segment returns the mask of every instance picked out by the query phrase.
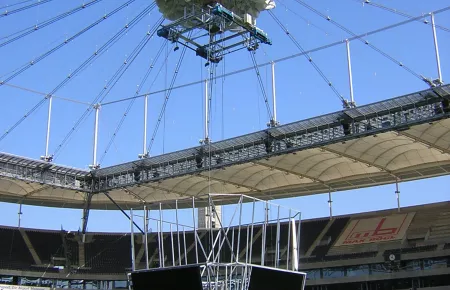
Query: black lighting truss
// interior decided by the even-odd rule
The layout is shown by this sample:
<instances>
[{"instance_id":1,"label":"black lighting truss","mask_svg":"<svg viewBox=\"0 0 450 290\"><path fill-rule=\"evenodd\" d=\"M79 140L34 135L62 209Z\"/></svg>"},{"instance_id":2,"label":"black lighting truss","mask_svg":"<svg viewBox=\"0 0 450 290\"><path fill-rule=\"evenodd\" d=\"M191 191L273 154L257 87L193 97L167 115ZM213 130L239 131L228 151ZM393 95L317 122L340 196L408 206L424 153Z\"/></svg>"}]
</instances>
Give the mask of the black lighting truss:
<instances>
[{"instance_id":1,"label":"black lighting truss","mask_svg":"<svg viewBox=\"0 0 450 290\"><path fill-rule=\"evenodd\" d=\"M450 84L363 106L349 109L260 131L242 136L201 146L91 171L86 171L15 156L4 153L0 153L0 176L33 182L85 192L97 193L139 184L155 182L165 179L212 170L303 150L390 131L399 131L406 130L413 126L450 117Z\"/></svg>"}]
</instances>

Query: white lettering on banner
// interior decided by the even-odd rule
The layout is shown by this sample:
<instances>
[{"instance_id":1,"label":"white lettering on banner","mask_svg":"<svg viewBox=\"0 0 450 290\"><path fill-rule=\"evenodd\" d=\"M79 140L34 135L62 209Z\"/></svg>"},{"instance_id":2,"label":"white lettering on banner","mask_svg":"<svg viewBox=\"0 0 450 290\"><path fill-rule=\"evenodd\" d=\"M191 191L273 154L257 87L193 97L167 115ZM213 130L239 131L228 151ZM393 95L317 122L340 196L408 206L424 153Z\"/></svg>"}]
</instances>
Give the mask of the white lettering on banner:
<instances>
[{"instance_id":1,"label":"white lettering on banner","mask_svg":"<svg viewBox=\"0 0 450 290\"><path fill-rule=\"evenodd\" d=\"M28 286L10 285L1 285L0 283L0 290L47 290L51 289L47 287L36 287Z\"/></svg>"},{"instance_id":2,"label":"white lettering on banner","mask_svg":"<svg viewBox=\"0 0 450 290\"><path fill-rule=\"evenodd\" d=\"M404 236L415 214L416 213L409 213L407 214L397 214L389 216L355 220L352 220L348 225L337 241L334 246L338 246L370 243L387 241L403 239Z\"/></svg>"}]
</instances>

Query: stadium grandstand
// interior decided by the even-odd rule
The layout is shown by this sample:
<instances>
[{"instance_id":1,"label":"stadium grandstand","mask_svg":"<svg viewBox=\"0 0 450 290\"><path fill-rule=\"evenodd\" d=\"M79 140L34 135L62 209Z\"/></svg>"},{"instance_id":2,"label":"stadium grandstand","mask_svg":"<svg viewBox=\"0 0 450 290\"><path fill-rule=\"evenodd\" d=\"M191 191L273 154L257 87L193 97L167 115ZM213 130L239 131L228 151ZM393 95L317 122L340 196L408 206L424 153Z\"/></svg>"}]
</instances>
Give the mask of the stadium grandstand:
<instances>
[{"instance_id":1,"label":"stadium grandstand","mask_svg":"<svg viewBox=\"0 0 450 290\"><path fill-rule=\"evenodd\" d=\"M450 85L444 81L442 71L449 68L450 34L450 30L449 3L399 0L395 9L373 0L335 1L292 0L98 0L68 1L41 0L8 0L0 4L0 52L3 60L0 69L0 216L0 284L0 290L100 289L159 290L450 290L450 104ZM348 196L340 215L333 214L333 197L342 191L354 191L360 202ZM306 199L314 197L330 211L327 217ZM428 183L427 189L402 189L420 180ZM387 192L395 193L396 207L386 206ZM94 210L101 222L100 228L91 228ZM117 227L122 214L130 231ZM78 216L72 219L62 213L69 209ZM360 192L374 186L370 197ZM410 14L396 8L411 8ZM13 221L18 206L18 222ZM23 210L28 212L23 224Z\"/></svg>"},{"instance_id":2,"label":"stadium grandstand","mask_svg":"<svg viewBox=\"0 0 450 290\"><path fill-rule=\"evenodd\" d=\"M432 204L402 208L400 212L395 209L318 219L304 220L301 225L300 254L300 270L307 273L307 289L315 290L352 289L370 290L375 289L448 289L450 285L450 201ZM128 288L127 273L131 271L130 233L87 233L84 244L79 233L10 227L0 227L0 276L1 284L72 289L124 289ZM276 224L271 223L266 232L266 245L265 260L268 265L275 263L275 240ZM151 267L159 267L157 239L156 234L150 233L148 238ZM136 267L145 268L142 234L135 234ZM261 232L256 225L253 237L253 261L258 264L261 259ZM186 246L188 253L181 263L191 263L196 259L193 250L194 237L191 232L186 232ZM280 267L286 264L287 239L281 238ZM246 235L240 235L241 240L239 252L242 257L245 253L245 245ZM165 263L170 265L173 258L168 250L165 257ZM170 240L168 232L163 239L166 247L170 249ZM229 259L230 252L224 249L221 253L221 259ZM281 232L288 232L288 223L282 223ZM204 237L200 229L199 236Z\"/></svg>"}]
</instances>

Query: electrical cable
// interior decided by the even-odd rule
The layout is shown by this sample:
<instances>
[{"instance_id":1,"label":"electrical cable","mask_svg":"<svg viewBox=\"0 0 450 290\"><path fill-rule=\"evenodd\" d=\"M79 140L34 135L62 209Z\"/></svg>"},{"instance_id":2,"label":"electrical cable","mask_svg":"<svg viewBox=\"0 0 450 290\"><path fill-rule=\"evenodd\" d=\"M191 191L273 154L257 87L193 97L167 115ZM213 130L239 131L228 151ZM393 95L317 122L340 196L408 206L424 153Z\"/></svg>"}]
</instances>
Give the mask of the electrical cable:
<instances>
[{"instance_id":1,"label":"electrical cable","mask_svg":"<svg viewBox=\"0 0 450 290\"><path fill-rule=\"evenodd\" d=\"M150 153L160 125L162 119L165 113L166 108L172 91L172 89L176 80L183 60L186 53L187 46L183 46L181 54L176 66L173 77L170 84L169 89L166 94L165 99L158 118L156 126L149 144L148 147L147 152L149 152ZM189 35L189 38L192 34L192 30Z\"/></svg>"},{"instance_id":2,"label":"electrical cable","mask_svg":"<svg viewBox=\"0 0 450 290\"><path fill-rule=\"evenodd\" d=\"M135 17L131 22L124 27L110 39L99 49L79 66L76 70L67 77L58 85L46 96L33 107L11 127L0 137L0 142L8 135L18 126L31 114L39 108L49 98L60 89L76 76L84 67L89 65L94 61L110 47L116 43L125 33L127 31L133 27L141 20L147 15L147 9L151 10L157 5L153 3L148 6L144 13L143 11ZM91 105L90 107L86 110L91 110ZM132 0L130 1L136 1Z\"/></svg>"},{"instance_id":3,"label":"electrical cable","mask_svg":"<svg viewBox=\"0 0 450 290\"><path fill-rule=\"evenodd\" d=\"M155 24L151 31L148 31L145 36L134 49L130 55L122 64L113 76L94 99L91 103L91 106L86 109L82 115L75 124L66 135L61 143L57 147L54 152L53 156L55 160L63 147L72 135L78 128L81 124L92 112L92 110L96 104L101 105L101 102L108 96L110 92L115 86L123 75L128 69L135 60L146 45L152 38L156 32L158 27L162 24L163 18L161 17L159 21ZM134 19L130 23L129 28L135 25L147 15L151 11L156 7L155 3L151 4L145 9Z\"/></svg>"},{"instance_id":4,"label":"electrical cable","mask_svg":"<svg viewBox=\"0 0 450 290\"><path fill-rule=\"evenodd\" d=\"M127 116L130 111L136 100L137 99L133 99L129 104L124 113L111 138L107 145L105 150L100 159L99 163L101 164L106 156L111 146L114 141L124 122ZM157 53L156 57L154 59L146 72L137 89L135 95L138 95L146 82L152 71L155 65L163 51L167 42L167 40L164 41L164 42ZM158 71L157 77L156 75L155 79L155 81L159 74L159 72Z\"/></svg>"},{"instance_id":5,"label":"electrical cable","mask_svg":"<svg viewBox=\"0 0 450 290\"><path fill-rule=\"evenodd\" d=\"M21 67L13 71L14 73L5 79L0 82L0 88L4 84L8 82L16 77L33 66L49 56L64 46L85 33L97 25L123 9L136 0L130 0L125 3L99 19L85 28L51 49L38 57L28 62ZM127 29L127 27L124 28Z\"/></svg>"},{"instance_id":6,"label":"electrical cable","mask_svg":"<svg viewBox=\"0 0 450 290\"><path fill-rule=\"evenodd\" d=\"M251 57L254 67L257 77L260 87L260 89L262 93L266 107L269 120L273 120L273 116L271 110L268 100L267 94L264 86L256 60L254 51L249 51L251 56Z\"/></svg>"},{"instance_id":7,"label":"electrical cable","mask_svg":"<svg viewBox=\"0 0 450 290\"><path fill-rule=\"evenodd\" d=\"M92 1L72 9L68 11L54 17L32 26L26 28L4 37L0 38L1 39L9 39L1 43L0 44L0 48L15 41L24 37L34 32L59 21L88 7L104 0L92 0Z\"/></svg>"},{"instance_id":8,"label":"electrical cable","mask_svg":"<svg viewBox=\"0 0 450 290\"><path fill-rule=\"evenodd\" d=\"M54 0L40 0L35 3L22 7L10 11L6 11L1 14L0 13L0 18L8 16L12 14L14 14L40 5L45 4Z\"/></svg>"},{"instance_id":9,"label":"electrical cable","mask_svg":"<svg viewBox=\"0 0 450 290\"><path fill-rule=\"evenodd\" d=\"M344 107L348 107L348 103L338 91L336 88L326 76L323 72L312 59L304 49L281 22L271 10L268 11L270 15L275 21L284 31L286 34L297 47L303 54L305 57L314 68L316 71L328 85L339 99L340 99Z\"/></svg>"},{"instance_id":10,"label":"electrical cable","mask_svg":"<svg viewBox=\"0 0 450 290\"><path fill-rule=\"evenodd\" d=\"M406 20L383 27L364 33L351 37L346 40L342 40L334 42L321 46L307 50L307 51L294 54L280 58L274 60L273 62L278 63L286 61L311 53L320 51L343 44L345 44L347 40L352 41L364 37L377 34L394 28L402 26L417 20L418 19L424 19L427 15L422 15L414 18ZM146 95L150 95L159 94L167 91L170 89L163 89L156 91L150 92L146 92L136 97L129 97L105 103L101 104L104 106L126 101L130 100L134 98L141 98ZM238 74L249 71L255 68L252 66L233 71L228 73L216 76L217 79L226 77ZM201 77L201 80L196 81L179 85L172 88L173 90L187 87L204 83L205 79ZM450 10L450 5L448 7L432 12L434 15L439 14ZM271 62L267 62L258 65L258 67L262 67L266 66L271 65Z\"/></svg>"},{"instance_id":11,"label":"electrical cable","mask_svg":"<svg viewBox=\"0 0 450 290\"><path fill-rule=\"evenodd\" d=\"M371 44L366 40L362 38L356 38L361 41L367 45L374 50L401 67L417 78L423 81L427 80L424 76L420 75L414 71L410 68L406 66L402 63L391 56L380 49ZM355 37L357 36L355 33L350 30L319 11L307 4L300 0L294 0L298 3L308 9L314 13L330 22L340 29Z\"/></svg>"}]
</instances>

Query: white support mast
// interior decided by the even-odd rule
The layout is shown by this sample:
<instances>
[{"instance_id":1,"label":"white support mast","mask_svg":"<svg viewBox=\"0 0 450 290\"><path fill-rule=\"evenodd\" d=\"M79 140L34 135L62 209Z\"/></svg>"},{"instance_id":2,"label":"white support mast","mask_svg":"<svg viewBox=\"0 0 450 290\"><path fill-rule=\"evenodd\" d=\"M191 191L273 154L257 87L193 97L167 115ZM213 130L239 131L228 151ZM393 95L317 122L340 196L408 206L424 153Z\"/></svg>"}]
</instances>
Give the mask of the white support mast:
<instances>
[{"instance_id":1,"label":"white support mast","mask_svg":"<svg viewBox=\"0 0 450 290\"><path fill-rule=\"evenodd\" d=\"M50 94L48 97L49 102L48 109L47 126L46 137L45 152L44 156L41 156L41 160L48 162L50 162L53 160L53 156L50 156L49 153L49 146L50 134L51 124L52 104L53 98Z\"/></svg>"},{"instance_id":2,"label":"white support mast","mask_svg":"<svg viewBox=\"0 0 450 290\"><path fill-rule=\"evenodd\" d=\"M148 96L147 93L144 97L144 119L143 146L143 153L138 155L139 158L147 158L149 155L147 149L147 136L148 118Z\"/></svg>"},{"instance_id":3,"label":"white support mast","mask_svg":"<svg viewBox=\"0 0 450 290\"><path fill-rule=\"evenodd\" d=\"M209 133L209 127L210 123L209 112L209 106L210 96L209 89L210 91L209 84L209 79L205 79L205 114L204 135L204 139L199 141L201 142L199 143L205 144L209 144L210 140Z\"/></svg>"},{"instance_id":4,"label":"white support mast","mask_svg":"<svg viewBox=\"0 0 450 290\"><path fill-rule=\"evenodd\" d=\"M97 162L97 154L98 140L98 136L99 118L100 104L96 104L95 106L94 104L95 114L94 133L93 155L93 161L92 165L88 166L93 170L97 169L100 167L98 163Z\"/></svg>"},{"instance_id":5,"label":"white support mast","mask_svg":"<svg viewBox=\"0 0 450 290\"><path fill-rule=\"evenodd\" d=\"M349 107L351 108L356 107L355 101L354 98L353 81L352 70L351 58L350 47L350 42L347 38L346 42L347 58L348 70L349 80L350 98L350 102Z\"/></svg>"},{"instance_id":6,"label":"white support mast","mask_svg":"<svg viewBox=\"0 0 450 290\"><path fill-rule=\"evenodd\" d=\"M275 62L272 62L271 64L272 76L272 92L273 110L273 117L271 121L271 127L274 127L279 125L279 123L277 120L277 108L276 93L276 89L275 70Z\"/></svg>"},{"instance_id":7,"label":"white support mast","mask_svg":"<svg viewBox=\"0 0 450 290\"><path fill-rule=\"evenodd\" d=\"M435 17L433 13L431 13L431 19L433 35L435 50L437 66L438 73L438 77L437 81L439 84L439 85L443 84L442 74L440 61L440 57L438 43L436 30L435 21Z\"/></svg>"},{"instance_id":8,"label":"white support mast","mask_svg":"<svg viewBox=\"0 0 450 290\"><path fill-rule=\"evenodd\" d=\"M294 271L298 271L299 264L298 263L298 249L297 236L297 232L294 218L292 218L291 221L292 247L292 270Z\"/></svg>"}]
</instances>

